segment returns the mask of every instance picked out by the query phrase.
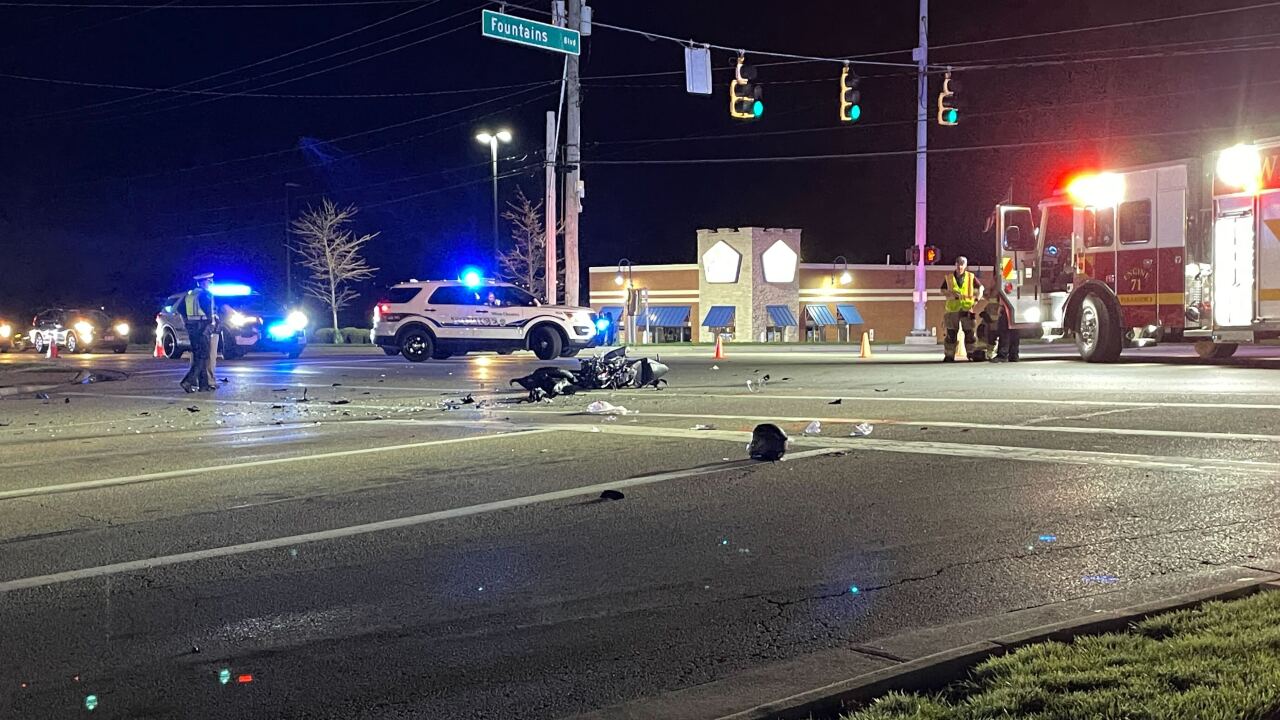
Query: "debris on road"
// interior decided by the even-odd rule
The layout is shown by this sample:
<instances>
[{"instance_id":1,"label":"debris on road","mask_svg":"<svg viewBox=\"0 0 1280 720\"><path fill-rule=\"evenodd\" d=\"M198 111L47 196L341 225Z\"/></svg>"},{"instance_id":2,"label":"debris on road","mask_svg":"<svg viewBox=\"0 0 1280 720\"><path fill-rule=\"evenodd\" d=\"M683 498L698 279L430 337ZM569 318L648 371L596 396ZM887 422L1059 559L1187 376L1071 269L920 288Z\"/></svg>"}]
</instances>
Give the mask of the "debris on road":
<instances>
[{"instance_id":1,"label":"debris on road","mask_svg":"<svg viewBox=\"0 0 1280 720\"><path fill-rule=\"evenodd\" d=\"M36 399L45 400L49 400L50 397L48 393L44 392L38 392L34 394Z\"/></svg>"},{"instance_id":2,"label":"debris on road","mask_svg":"<svg viewBox=\"0 0 1280 720\"><path fill-rule=\"evenodd\" d=\"M283 409L285 406L281 404L273 404L270 409Z\"/></svg>"},{"instance_id":3,"label":"debris on road","mask_svg":"<svg viewBox=\"0 0 1280 720\"><path fill-rule=\"evenodd\" d=\"M71 402L71 398L69 397L65 397L64 400L64 404L70 404Z\"/></svg>"},{"instance_id":4,"label":"debris on road","mask_svg":"<svg viewBox=\"0 0 1280 720\"><path fill-rule=\"evenodd\" d=\"M710 369L714 371L718 371L720 369L718 365L712 365Z\"/></svg>"},{"instance_id":5,"label":"debris on road","mask_svg":"<svg viewBox=\"0 0 1280 720\"><path fill-rule=\"evenodd\" d=\"M571 395L576 393L578 378L571 372L562 368L550 366L539 367L527 376L511 379L508 384L517 385L529 391L528 402L535 402L548 398L552 398L562 395Z\"/></svg>"},{"instance_id":6,"label":"debris on road","mask_svg":"<svg viewBox=\"0 0 1280 720\"><path fill-rule=\"evenodd\" d=\"M625 495L619 491L610 489L602 492L599 499L606 500L621 500L625 498Z\"/></svg>"},{"instance_id":7,"label":"debris on road","mask_svg":"<svg viewBox=\"0 0 1280 720\"><path fill-rule=\"evenodd\" d=\"M862 437L869 436L873 430L873 426L867 423L860 423L854 426L853 430L850 434L851 437Z\"/></svg>"},{"instance_id":8,"label":"debris on road","mask_svg":"<svg viewBox=\"0 0 1280 720\"><path fill-rule=\"evenodd\" d=\"M707 424L696 424L690 429L697 431L714 430L717 428L713 425Z\"/></svg>"},{"instance_id":9,"label":"debris on road","mask_svg":"<svg viewBox=\"0 0 1280 720\"><path fill-rule=\"evenodd\" d=\"M618 415L616 414L626 415L630 412L627 408L620 406L616 406L607 401L598 401L591 402L586 408L586 412L590 414L603 414Z\"/></svg>"},{"instance_id":10,"label":"debris on road","mask_svg":"<svg viewBox=\"0 0 1280 720\"><path fill-rule=\"evenodd\" d=\"M331 400L329 402L330 405L342 405L349 404L351 401L348 399L342 398Z\"/></svg>"},{"instance_id":11,"label":"debris on road","mask_svg":"<svg viewBox=\"0 0 1280 720\"><path fill-rule=\"evenodd\" d=\"M874 388L874 392L880 393L884 393L889 391L889 388Z\"/></svg>"},{"instance_id":12,"label":"debris on road","mask_svg":"<svg viewBox=\"0 0 1280 720\"><path fill-rule=\"evenodd\" d=\"M201 409L197 406L191 405L193 406L187 406L185 409L189 412L193 413L201 411L199 410Z\"/></svg>"},{"instance_id":13,"label":"debris on road","mask_svg":"<svg viewBox=\"0 0 1280 720\"><path fill-rule=\"evenodd\" d=\"M787 449L788 437L784 431L776 425L767 423L755 426L752 439L747 448L749 455L752 459L766 461L777 461L782 459Z\"/></svg>"},{"instance_id":14,"label":"debris on road","mask_svg":"<svg viewBox=\"0 0 1280 720\"><path fill-rule=\"evenodd\" d=\"M803 429L803 434L808 435L816 435L821 434L821 422L816 420L811 422Z\"/></svg>"},{"instance_id":15,"label":"debris on road","mask_svg":"<svg viewBox=\"0 0 1280 720\"><path fill-rule=\"evenodd\" d=\"M830 405L841 405L842 403L842 398L838 398L826 404Z\"/></svg>"}]
</instances>

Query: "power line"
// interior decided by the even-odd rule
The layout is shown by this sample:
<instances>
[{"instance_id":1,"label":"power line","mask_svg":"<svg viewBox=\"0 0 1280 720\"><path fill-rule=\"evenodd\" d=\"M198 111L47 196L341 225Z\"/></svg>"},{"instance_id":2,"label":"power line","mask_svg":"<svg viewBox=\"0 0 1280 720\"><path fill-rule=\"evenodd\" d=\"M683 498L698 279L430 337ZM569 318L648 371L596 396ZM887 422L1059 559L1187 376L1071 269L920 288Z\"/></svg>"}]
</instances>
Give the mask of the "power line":
<instances>
[{"instance_id":1,"label":"power line","mask_svg":"<svg viewBox=\"0 0 1280 720\"><path fill-rule=\"evenodd\" d=\"M443 23L473 11L473 7L423 25L348 49L279 69L250 78L230 82L215 86L210 90L216 90L261 79L343 55L414 32ZM438 39L468 27L464 25L449 30L329 67L252 88L248 92L258 91L298 81L343 68ZM140 112L129 112L120 117L138 117L171 110L194 107L210 102L215 102L223 98L203 98L192 103L175 105L169 107ZM116 118L104 118L110 120Z\"/></svg>"},{"instance_id":2,"label":"power line","mask_svg":"<svg viewBox=\"0 0 1280 720\"><path fill-rule=\"evenodd\" d=\"M206 10L229 9L308 9L320 7L353 7L399 5L411 4L421 0L308 0L304 2L280 2L226 3L191 5L118 3L83 3L36 1L12 2L0 2L0 7L90 9Z\"/></svg>"},{"instance_id":3,"label":"power line","mask_svg":"<svg viewBox=\"0 0 1280 720\"><path fill-rule=\"evenodd\" d=\"M472 93L516 89L544 85L551 81L533 81L524 83L484 87L452 89L432 91L413 91L382 93L311 94L299 93L220 92L208 90L185 90L122 84L81 81L4 73L0 73L0 78L64 85L106 89L145 90L149 93L166 93L187 96L202 96L289 99L370 99L423 97Z\"/></svg>"},{"instance_id":4,"label":"power line","mask_svg":"<svg viewBox=\"0 0 1280 720\"><path fill-rule=\"evenodd\" d=\"M784 156L688 159L682 158L662 159L610 160L582 160L583 165L669 165L753 163L762 162L796 162L822 160L850 160L915 155L920 151L913 149L900 150ZM930 155L1056 145L1077 145L1088 142L1148 138L1236 130L1246 127L1268 127L1280 125L1280 120L1268 122L1173 131L1090 137L1086 142L1073 138L1050 140L1028 141L945 148L930 148L925 152Z\"/></svg>"},{"instance_id":5,"label":"power line","mask_svg":"<svg viewBox=\"0 0 1280 720\"><path fill-rule=\"evenodd\" d=\"M81 186L81 184L93 184L103 182L121 182L170 176L212 168L218 168L246 161L268 158L277 158L281 155L287 155L295 150L293 146L286 150L275 150L268 152L258 152L252 155L245 155L198 165L187 168L181 168L153 173L145 173L132 176L101 178L79 183L66 183L48 187L64 187ZM364 137L415 124L422 123L466 110L502 100L507 100L550 85L559 85L558 78L551 81L546 81L539 86L531 87L503 97L491 97L487 100L482 100L466 105L411 119L364 131L351 133L347 135L331 138L327 142L331 143L344 141L359 137ZM405 140L387 143L387 145L376 147L347 155L347 158L353 158L390 147L433 135L451 127L457 127L468 122L475 122L473 119L427 133L409 138ZM235 184L241 182L246 182L256 179L290 173L307 168L292 168L249 178L238 178L228 182L209 184L192 188L186 190L202 190L202 188L223 186L223 184ZM480 115L480 118L506 111L539 99L548 94L543 94L524 101L513 104L484 115Z\"/></svg>"},{"instance_id":6,"label":"power line","mask_svg":"<svg viewBox=\"0 0 1280 720\"><path fill-rule=\"evenodd\" d=\"M266 58L171 86L168 90L177 90L269 63L351 36L433 5L442 0L427 0L424 3L401 13L307 45ZM138 95L85 105L56 112L31 117L50 117L64 115L84 110L110 106L147 97L155 92L149 91Z\"/></svg>"}]
</instances>

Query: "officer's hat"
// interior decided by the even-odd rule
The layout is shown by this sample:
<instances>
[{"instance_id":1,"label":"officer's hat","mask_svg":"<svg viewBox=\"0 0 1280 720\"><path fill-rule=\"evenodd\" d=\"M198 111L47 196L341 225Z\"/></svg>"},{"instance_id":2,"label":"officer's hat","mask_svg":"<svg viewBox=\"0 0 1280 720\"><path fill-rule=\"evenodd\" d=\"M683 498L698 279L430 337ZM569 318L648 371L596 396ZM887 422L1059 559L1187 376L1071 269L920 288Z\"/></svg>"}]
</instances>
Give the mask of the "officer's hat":
<instances>
[{"instance_id":1,"label":"officer's hat","mask_svg":"<svg viewBox=\"0 0 1280 720\"><path fill-rule=\"evenodd\" d=\"M214 276L214 274L210 272L201 273L193 276L194 281L211 280Z\"/></svg>"}]
</instances>

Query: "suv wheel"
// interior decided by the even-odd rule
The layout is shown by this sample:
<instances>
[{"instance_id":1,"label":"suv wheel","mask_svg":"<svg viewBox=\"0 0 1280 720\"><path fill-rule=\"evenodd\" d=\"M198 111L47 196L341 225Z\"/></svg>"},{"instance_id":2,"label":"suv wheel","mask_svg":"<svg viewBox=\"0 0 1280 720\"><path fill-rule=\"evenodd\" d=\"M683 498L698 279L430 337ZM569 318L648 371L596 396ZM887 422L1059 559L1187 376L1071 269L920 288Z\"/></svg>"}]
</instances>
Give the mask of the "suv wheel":
<instances>
[{"instance_id":1,"label":"suv wheel","mask_svg":"<svg viewBox=\"0 0 1280 720\"><path fill-rule=\"evenodd\" d=\"M32 333L33 337L33 346L36 352L40 354L44 354L46 350L43 334L38 332Z\"/></svg>"},{"instance_id":2,"label":"suv wheel","mask_svg":"<svg viewBox=\"0 0 1280 720\"><path fill-rule=\"evenodd\" d=\"M67 332L65 340L66 351L70 354L75 354L81 349L75 332Z\"/></svg>"},{"instance_id":3,"label":"suv wheel","mask_svg":"<svg viewBox=\"0 0 1280 720\"><path fill-rule=\"evenodd\" d=\"M179 359L183 355L183 351L179 349L175 333L172 329L166 328L162 336L161 343L163 353L166 358L171 359Z\"/></svg>"},{"instance_id":4,"label":"suv wheel","mask_svg":"<svg viewBox=\"0 0 1280 720\"><path fill-rule=\"evenodd\" d=\"M422 362L432 356L434 351L434 342L429 333L420 329L412 329L405 332L400 339L400 353L408 360L412 362Z\"/></svg>"},{"instance_id":5,"label":"suv wheel","mask_svg":"<svg viewBox=\"0 0 1280 720\"><path fill-rule=\"evenodd\" d=\"M529 348L534 351L537 358L541 360L550 360L560 357L563 345L562 338L556 330L549 326L542 326L534 329L529 338Z\"/></svg>"}]
</instances>

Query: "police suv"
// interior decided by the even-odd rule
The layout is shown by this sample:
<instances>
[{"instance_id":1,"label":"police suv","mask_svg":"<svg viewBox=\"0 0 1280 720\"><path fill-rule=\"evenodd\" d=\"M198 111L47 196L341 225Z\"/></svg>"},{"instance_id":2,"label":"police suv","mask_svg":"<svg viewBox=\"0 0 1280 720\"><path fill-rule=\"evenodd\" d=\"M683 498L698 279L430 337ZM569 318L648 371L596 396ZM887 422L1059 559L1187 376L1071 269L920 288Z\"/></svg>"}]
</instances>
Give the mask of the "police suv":
<instances>
[{"instance_id":1,"label":"police suv","mask_svg":"<svg viewBox=\"0 0 1280 720\"><path fill-rule=\"evenodd\" d=\"M429 359L443 359L472 351L489 350L504 354L523 349L531 350L542 360L571 356L596 344L597 317L589 308L542 304L528 292L512 284L472 281L410 281L392 286L374 308L373 340L390 356L399 353L409 360L417 363Z\"/></svg>"}]
</instances>

